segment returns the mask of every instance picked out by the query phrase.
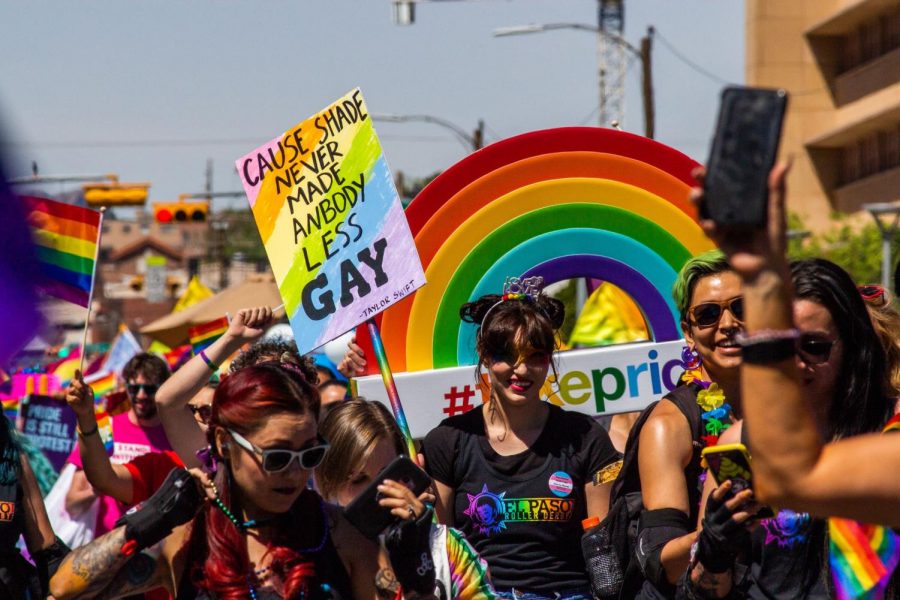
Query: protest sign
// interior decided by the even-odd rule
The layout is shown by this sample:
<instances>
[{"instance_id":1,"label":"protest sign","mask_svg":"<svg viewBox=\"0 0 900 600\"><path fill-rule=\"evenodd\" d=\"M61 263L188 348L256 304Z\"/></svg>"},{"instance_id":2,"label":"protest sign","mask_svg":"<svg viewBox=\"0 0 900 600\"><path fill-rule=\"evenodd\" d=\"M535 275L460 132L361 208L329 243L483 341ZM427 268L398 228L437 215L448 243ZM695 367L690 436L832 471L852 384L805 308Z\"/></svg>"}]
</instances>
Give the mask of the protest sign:
<instances>
[{"instance_id":1,"label":"protest sign","mask_svg":"<svg viewBox=\"0 0 900 600\"><path fill-rule=\"evenodd\" d=\"M23 422L23 431L34 445L42 451L57 471L61 470L72 449L75 442L75 429L77 417L74 412L67 407L65 403L52 397L39 395L32 395L22 404L21 411Z\"/></svg>"},{"instance_id":2,"label":"protest sign","mask_svg":"<svg viewBox=\"0 0 900 600\"><path fill-rule=\"evenodd\" d=\"M551 372L541 391L542 398L566 409L591 415L612 414L640 410L675 387L683 369L681 357L684 341L635 343L557 353L557 375ZM412 436L420 439L445 418L467 412L487 400L487 388L478 384L474 365L440 369L396 374L394 380L401 396L405 398L404 407ZM388 396L380 376L372 375L352 380L353 395L381 402L390 407Z\"/></svg>"},{"instance_id":3,"label":"protest sign","mask_svg":"<svg viewBox=\"0 0 900 600\"><path fill-rule=\"evenodd\" d=\"M243 184L301 353L315 349L405 298L426 282L404 212L360 90L355 89L318 113L236 161L236 167Z\"/></svg>"}]
</instances>

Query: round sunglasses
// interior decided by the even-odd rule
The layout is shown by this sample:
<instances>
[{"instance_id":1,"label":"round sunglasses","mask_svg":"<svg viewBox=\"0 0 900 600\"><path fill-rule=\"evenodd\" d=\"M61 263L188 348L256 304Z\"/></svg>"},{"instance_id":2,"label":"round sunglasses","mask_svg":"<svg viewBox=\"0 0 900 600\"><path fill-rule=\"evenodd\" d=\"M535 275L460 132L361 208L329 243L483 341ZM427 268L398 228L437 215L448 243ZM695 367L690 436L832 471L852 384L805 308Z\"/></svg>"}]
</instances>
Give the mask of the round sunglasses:
<instances>
[{"instance_id":1,"label":"round sunglasses","mask_svg":"<svg viewBox=\"0 0 900 600\"><path fill-rule=\"evenodd\" d=\"M276 473L286 470L296 457L302 469L311 470L318 466L324 458L326 452L330 446L324 439L318 437L319 444L315 446L299 451L284 449L261 449L233 430L227 428L228 432L238 445L259 457L263 469L268 473Z\"/></svg>"},{"instance_id":2,"label":"round sunglasses","mask_svg":"<svg viewBox=\"0 0 900 600\"><path fill-rule=\"evenodd\" d=\"M705 302L692 307L689 309L688 313L695 324L700 327L711 327L717 325L724 313L725 309L729 310L737 321L743 322L744 318L744 297L737 297L726 301L718 302Z\"/></svg>"},{"instance_id":3,"label":"round sunglasses","mask_svg":"<svg viewBox=\"0 0 900 600\"><path fill-rule=\"evenodd\" d=\"M885 290L882 286L873 284L869 285L863 285L856 287L864 300L874 306L883 306L887 300Z\"/></svg>"}]
</instances>

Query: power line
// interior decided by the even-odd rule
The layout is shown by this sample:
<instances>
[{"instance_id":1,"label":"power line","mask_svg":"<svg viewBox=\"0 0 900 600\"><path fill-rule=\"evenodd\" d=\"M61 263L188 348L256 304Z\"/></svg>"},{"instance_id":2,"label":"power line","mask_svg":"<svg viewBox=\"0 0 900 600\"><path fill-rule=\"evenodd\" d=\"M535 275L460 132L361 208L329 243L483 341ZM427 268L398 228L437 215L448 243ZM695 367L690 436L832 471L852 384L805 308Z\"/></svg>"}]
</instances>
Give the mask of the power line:
<instances>
[{"instance_id":1,"label":"power line","mask_svg":"<svg viewBox=\"0 0 900 600\"><path fill-rule=\"evenodd\" d=\"M711 80L722 85L734 85L733 83L720 77L709 71L687 57L666 39L657 28L655 31L655 36L673 55L698 73Z\"/></svg>"},{"instance_id":2,"label":"power line","mask_svg":"<svg viewBox=\"0 0 900 600\"><path fill-rule=\"evenodd\" d=\"M259 145L264 142L258 138L236 138L231 139L159 140L133 140L129 141L103 140L86 140L19 142L0 142L0 146L27 148L126 148L159 147L221 146L242 145ZM447 137L437 136L390 134L379 134L380 139L403 141L441 143L449 141Z\"/></svg>"}]
</instances>

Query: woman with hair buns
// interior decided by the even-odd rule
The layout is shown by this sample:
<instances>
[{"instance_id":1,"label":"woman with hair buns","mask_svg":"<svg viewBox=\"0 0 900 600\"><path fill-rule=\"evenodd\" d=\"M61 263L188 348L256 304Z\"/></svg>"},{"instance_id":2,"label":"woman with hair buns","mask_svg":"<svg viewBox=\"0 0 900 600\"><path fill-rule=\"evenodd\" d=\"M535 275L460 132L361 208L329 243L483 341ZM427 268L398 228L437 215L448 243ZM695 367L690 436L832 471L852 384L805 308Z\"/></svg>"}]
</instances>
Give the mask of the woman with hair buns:
<instances>
[{"instance_id":1,"label":"woman with hair buns","mask_svg":"<svg viewBox=\"0 0 900 600\"><path fill-rule=\"evenodd\" d=\"M516 281L520 292L486 296L461 306L461 319L479 326L477 337L478 368L487 370L490 388L487 402L465 414L448 418L426 436L423 446L426 468L435 481L437 495L436 510L441 523L460 529L489 566L496 590L502 598L548 598L569 599L592 598L581 549L582 520L589 516L603 517L607 514L612 471L619 458L605 430L586 415L566 411L541 399L540 391L553 364L552 358L556 345L556 332L564 320L563 303L539 293L539 280Z\"/></svg>"}]
</instances>

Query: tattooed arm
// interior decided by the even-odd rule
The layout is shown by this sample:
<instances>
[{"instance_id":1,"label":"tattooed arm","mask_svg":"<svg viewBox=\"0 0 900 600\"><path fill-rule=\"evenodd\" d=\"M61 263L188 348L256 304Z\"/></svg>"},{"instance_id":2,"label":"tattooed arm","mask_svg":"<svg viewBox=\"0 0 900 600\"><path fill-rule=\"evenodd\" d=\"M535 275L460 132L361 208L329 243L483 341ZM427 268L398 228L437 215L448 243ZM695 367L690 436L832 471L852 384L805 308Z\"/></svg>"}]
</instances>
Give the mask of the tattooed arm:
<instances>
[{"instance_id":1,"label":"tattooed arm","mask_svg":"<svg viewBox=\"0 0 900 600\"><path fill-rule=\"evenodd\" d=\"M170 561L165 557L156 556L148 549L129 557L123 556L121 549L126 540L124 525L73 551L66 557L50 583L52 596L58 600L85 598L119 598L150 590L162 586L169 587L173 580ZM175 532L164 544L175 542L174 538L181 537Z\"/></svg>"}]
</instances>

